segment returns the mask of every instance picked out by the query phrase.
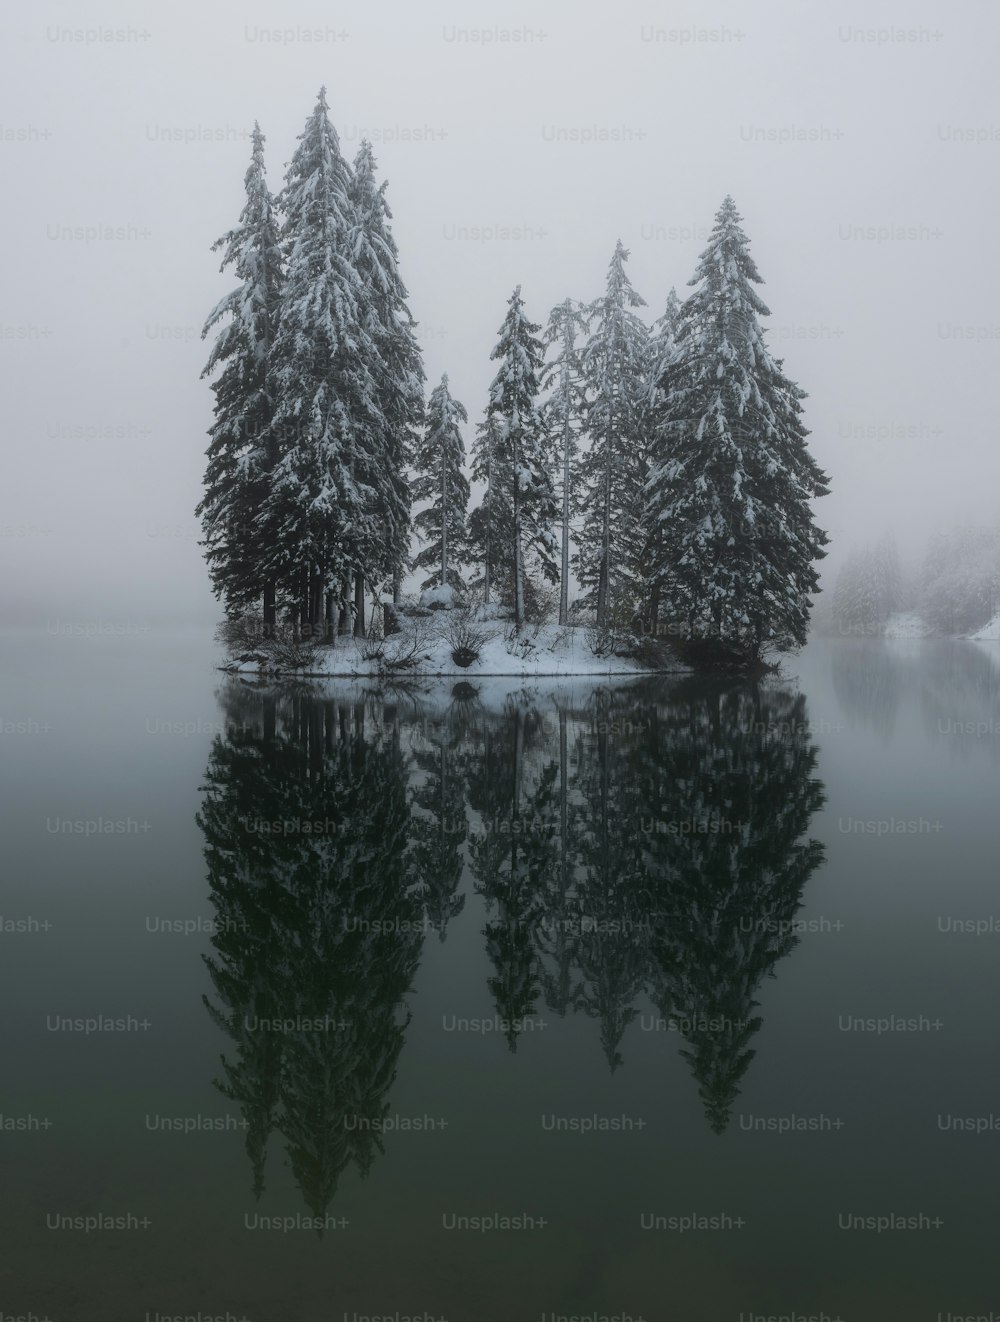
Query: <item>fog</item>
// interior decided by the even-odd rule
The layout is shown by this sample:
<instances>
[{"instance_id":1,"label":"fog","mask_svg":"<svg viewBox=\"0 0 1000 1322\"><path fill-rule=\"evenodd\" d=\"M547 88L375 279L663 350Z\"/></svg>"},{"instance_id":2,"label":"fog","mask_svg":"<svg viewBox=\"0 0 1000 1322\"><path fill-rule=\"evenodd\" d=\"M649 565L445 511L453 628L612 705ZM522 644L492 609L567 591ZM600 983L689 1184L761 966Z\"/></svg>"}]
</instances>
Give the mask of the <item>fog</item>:
<instances>
[{"instance_id":1,"label":"fog","mask_svg":"<svg viewBox=\"0 0 1000 1322\"><path fill-rule=\"evenodd\" d=\"M893 529L904 555L919 552L929 531L958 521L996 522L997 462L992 390L1000 335L994 250L1000 125L995 69L1000 17L989 4L683 5L549 3L514 8L465 4L23 6L5 20L2 126L4 293L0 323L6 422L0 505L0 605L7 624L101 621L178 626L217 619L194 520L212 406L200 326L229 284L209 246L238 219L254 118L266 133L269 182L275 192L321 83L348 159L367 133L388 186L394 227L431 384L445 371L470 414L467 447L494 369L488 358L513 287L520 282L534 321L565 297L597 296L617 237L631 250L631 280L658 317L671 284L683 295L721 199L732 192L765 282L771 342L805 391L812 448L833 483L816 514L833 539L826 578L855 541Z\"/></svg>"}]
</instances>

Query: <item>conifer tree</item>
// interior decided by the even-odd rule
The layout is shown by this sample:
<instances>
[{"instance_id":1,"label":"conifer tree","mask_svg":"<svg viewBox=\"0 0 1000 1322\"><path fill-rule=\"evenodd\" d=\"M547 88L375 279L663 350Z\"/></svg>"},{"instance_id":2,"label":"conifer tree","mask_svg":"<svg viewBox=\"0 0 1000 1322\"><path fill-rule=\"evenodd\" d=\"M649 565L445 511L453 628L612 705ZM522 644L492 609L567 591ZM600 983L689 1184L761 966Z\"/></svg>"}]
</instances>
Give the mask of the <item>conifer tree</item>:
<instances>
[{"instance_id":1,"label":"conifer tree","mask_svg":"<svg viewBox=\"0 0 1000 1322\"><path fill-rule=\"evenodd\" d=\"M222 270L232 266L239 283L212 311L202 332L203 337L227 317L216 338L202 376L223 369L212 385L215 401L202 498L195 512L201 517L205 553L215 594L224 601L227 614L234 615L263 603L265 628L274 627L275 580L264 571L262 509L277 451L273 426L274 400L268 360L277 328L282 269L274 202L267 186L263 150L265 137L255 122L251 163L245 175L246 202L238 226L220 238L212 247L223 250Z\"/></svg>"},{"instance_id":2,"label":"conifer tree","mask_svg":"<svg viewBox=\"0 0 1000 1322\"><path fill-rule=\"evenodd\" d=\"M425 589L447 584L460 593L466 586L458 568L464 551L469 484L464 474L465 453L460 424L468 421L466 408L450 394L447 373L430 396L425 434L418 444L414 458L416 477L412 486L413 499L432 502L415 517L414 526L426 544L413 559L413 567L431 571L421 585Z\"/></svg>"},{"instance_id":3,"label":"conifer tree","mask_svg":"<svg viewBox=\"0 0 1000 1322\"><path fill-rule=\"evenodd\" d=\"M649 334L648 362L649 366L649 387L651 403L657 402L668 387L667 366L674 352L678 322L681 306L676 290L672 287L668 295L664 312L654 323Z\"/></svg>"},{"instance_id":4,"label":"conifer tree","mask_svg":"<svg viewBox=\"0 0 1000 1322\"><path fill-rule=\"evenodd\" d=\"M494 592L502 582L501 548L510 544L512 520L507 491L502 485L496 459L499 452L499 432L496 418L488 414L477 427L472 447L471 477L473 481L483 484L485 489L481 502L472 511L468 520L468 541L470 557L479 567L471 580L471 586L482 590L484 603L490 605Z\"/></svg>"},{"instance_id":5,"label":"conifer tree","mask_svg":"<svg viewBox=\"0 0 1000 1322\"><path fill-rule=\"evenodd\" d=\"M542 348L537 336L539 327L527 319L519 285L508 302L508 311L491 357L501 364L491 385L487 416L495 423L497 443L492 456L493 482L499 481L511 511L511 535L508 550L512 580L514 622L519 627L525 616L525 590L526 556L530 552L544 576L554 582L557 576L554 558L555 540L551 527L555 514L555 501L550 471L544 448L544 431L537 400L542 362Z\"/></svg>"},{"instance_id":6,"label":"conifer tree","mask_svg":"<svg viewBox=\"0 0 1000 1322\"><path fill-rule=\"evenodd\" d=\"M664 594L672 616L690 637L715 639L755 660L766 650L784 650L805 642L810 608L809 596L818 587L814 561L824 556L827 537L814 523L810 502L827 492L827 479L807 450L800 402L805 393L782 373L782 360L772 358L757 317L770 314L753 286L762 282L731 196L719 209L710 239L691 283L695 289L680 311L675 353L666 368L668 389L660 415L653 460L646 488L647 542L658 546L658 561L649 576Z\"/></svg>"},{"instance_id":7,"label":"conifer tree","mask_svg":"<svg viewBox=\"0 0 1000 1322\"><path fill-rule=\"evenodd\" d=\"M286 172L286 185L279 199L285 213L282 235L287 259L280 325L273 352L282 453L274 470L267 513L273 531L271 568L298 602L301 622L316 633L325 610L328 630L332 628L334 599L344 600L356 573L362 573L382 530L373 456L377 456L387 425L379 409L371 366L379 360L372 318L365 310L366 289L352 259L357 230L351 198L351 171L340 151L338 136L328 117L324 88Z\"/></svg>"},{"instance_id":8,"label":"conifer tree","mask_svg":"<svg viewBox=\"0 0 1000 1322\"><path fill-rule=\"evenodd\" d=\"M356 227L353 244L353 262L363 286L362 314L376 355L370 368L383 429L373 435L374 448L368 457L369 483L377 492L377 513L381 527L366 554L367 574L373 586L384 580L391 581L394 600L398 599L409 548L410 492L405 470L411 464L421 428L425 377L415 324L406 301L407 291L399 273L399 255L390 224L392 214L386 200L386 183L377 184L375 159L369 142L364 139L356 156L350 192ZM363 630L363 580L355 575L355 631Z\"/></svg>"},{"instance_id":9,"label":"conifer tree","mask_svg":"<svg viewBox=\"0 0 1000 1322\"><path fill-rule=\"evenodd\" d=\"M555 349L554 357L545 365L541 387L552 391L544 404L544 418L549 437L550 448L560 454L562 515L559 624L568 624L570 560L570 516L578 483L575 463L579 447L578 436L585 412L586 399L579 341L589 329L586 315L577 302L568 297L551 311L543 339L546 348Z\"/></svg>"},{"instance_id":10,"label":"conifer tree","mask_svg":"<svg viewBox=\"0 0 1000 1322\"><path fill-rule=\"evenodd\" d=\"M641 512L646 468L644 431L648 365L648 329L633 310L646 302L633 288L624 269L629 255L619 240L609 268L605 294L588 308L595 326L582 355L588 394L587 429L590 444L579 465L581 483L579 507L584 517L576 560L578 575L586 591L580 604L596 606L598 628L610 626L613 608L635 603L638 592L638 561L641 548Z\"/></svg>"}]
</instances>

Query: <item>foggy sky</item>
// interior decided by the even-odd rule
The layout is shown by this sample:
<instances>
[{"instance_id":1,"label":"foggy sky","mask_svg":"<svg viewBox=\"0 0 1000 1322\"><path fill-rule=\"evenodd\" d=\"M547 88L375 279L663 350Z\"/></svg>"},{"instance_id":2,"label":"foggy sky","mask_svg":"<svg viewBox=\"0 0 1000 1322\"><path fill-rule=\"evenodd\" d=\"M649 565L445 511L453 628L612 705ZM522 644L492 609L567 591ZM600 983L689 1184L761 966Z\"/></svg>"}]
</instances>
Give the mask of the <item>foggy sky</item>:
<instances>
[{"instance_id":1,"label":"foggy sky","mask_svg":"<svg viewBox=\"0 0 1000 1322\"><path fill-rule=\"evenodd\" d=\"M0 126L4 287L0 317L5 440L0 497L0 606L3 622L43 625L51 621L211 622L222 613L210 594L195 518L213 397L200 375L209 347L198 337L207 312L232 284L209 245L238 220L254 118L265 132L269 181L275 193L321 83L348 159L367 132L389 190L395 233L431 385L447 370L453 392L469 409L468 449L494 368L489 358L512 289L519 282L535 322L564 297L595 298L618 236L631 251L630 276L656 318L673 283L682 297L723 195L733 193L763 277L771 344L804 390L812 451L833 482L816 515L834 539L828 571L856 540L893 528L903 551L920 549L928 532L957 520L998 521L994 393L1000 334L996 246L1000 115L995 68L1000 16L989 3L605 5L549 0L523 6L395 2L373 4L23 5L4 19ZM94 227L110 227L115 238L87 237Z\"/></svg>"}]
</instances>

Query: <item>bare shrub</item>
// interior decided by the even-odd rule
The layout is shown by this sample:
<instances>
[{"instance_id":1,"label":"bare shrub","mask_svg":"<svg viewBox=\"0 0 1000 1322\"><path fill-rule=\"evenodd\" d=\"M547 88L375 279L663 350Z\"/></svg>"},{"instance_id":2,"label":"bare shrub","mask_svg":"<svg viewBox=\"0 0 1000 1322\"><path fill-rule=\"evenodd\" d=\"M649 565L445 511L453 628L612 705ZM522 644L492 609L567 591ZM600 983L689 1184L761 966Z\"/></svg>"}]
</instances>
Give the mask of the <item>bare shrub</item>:
<instances>
[{"instance_id":1,"label":"bare shrub","mask_svg":"<svg viewBox=\"0 0 1000 1322\"><path fill-rule=\"evenodd\" d=\"M230 668L243 664L256 664L260 669L277 672L308 669L317 665L317 655L324 642L321 631L311 635L290 621L284 620L276 622L270 629L266 628L262 617L248 614L223 620L216 632L216 638L226 649Z\"/></svg>"},{"instance_id":2,"label":"bare shrub","mask_svg":"<svg viewBox=\"0 0 1000 1322\"><path fill-rule=\"evenodd\" d=\"M444 635L451 648L451 656L454 664L466 669L477 661L483 648L496 634L488 625L476 618L471 609L463 608L452 612L445 628Z\"/></svg>"}]
</instances>

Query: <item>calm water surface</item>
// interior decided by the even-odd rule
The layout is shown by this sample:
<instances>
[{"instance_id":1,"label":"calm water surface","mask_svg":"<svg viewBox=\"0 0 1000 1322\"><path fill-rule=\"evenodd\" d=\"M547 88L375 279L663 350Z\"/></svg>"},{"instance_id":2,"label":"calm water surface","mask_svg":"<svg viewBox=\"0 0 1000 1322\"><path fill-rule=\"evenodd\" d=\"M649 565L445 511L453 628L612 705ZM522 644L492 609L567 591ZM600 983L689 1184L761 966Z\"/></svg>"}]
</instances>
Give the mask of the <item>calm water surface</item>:
<instances>
[{"instance_id":1,"label":"calm water surface","mask_svg":"<svg viewBox=\"0 0 1000 1322\"><path fill-rule=\"evenodd\" d=\"M0 1311L62 1321L186 1317L301 1322L380 1315L491 1322L591 1314L655 1322L803 1315L858 1322L1000 1313L996 1259L1000 1133L1000 644L816 642L759 687L676 678L634 683L443 683L380 694L358 683L269 689L221 675L207 634L85 635L62 632L0 636L0 767L4 829L0 934L4 1068L0 1099L4 1218Z\"/></svg>"}]
</instances>

